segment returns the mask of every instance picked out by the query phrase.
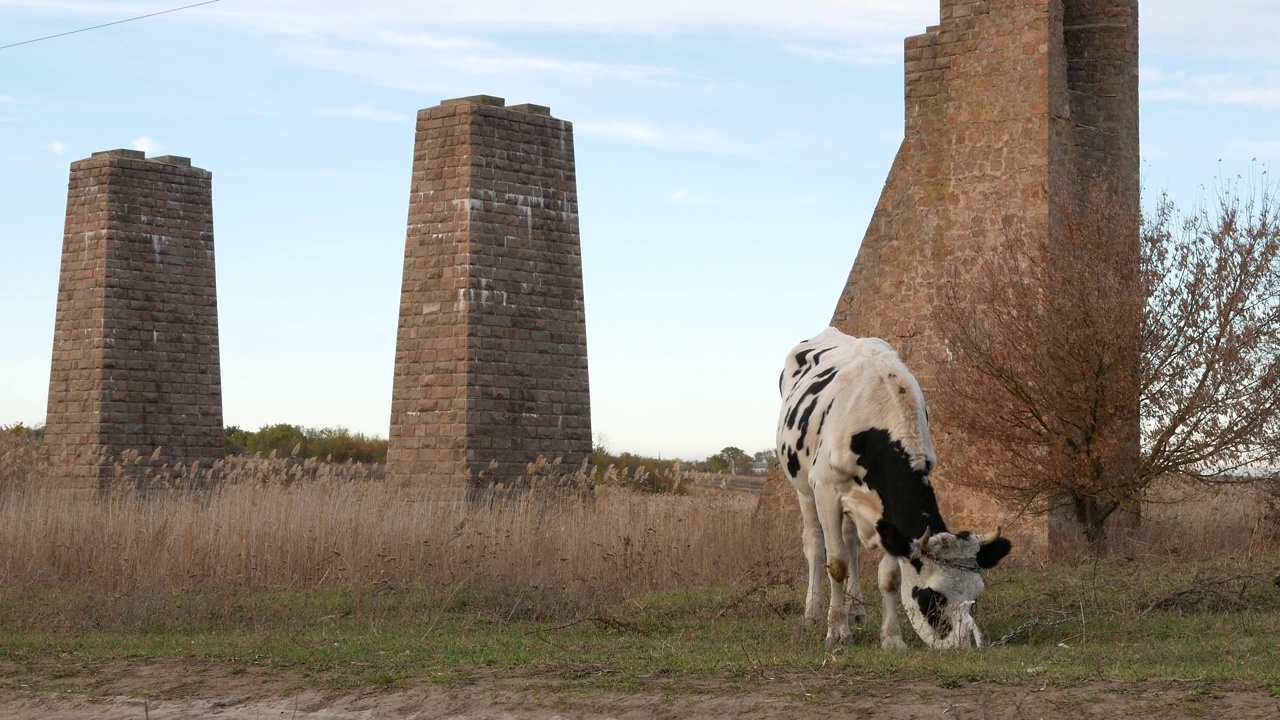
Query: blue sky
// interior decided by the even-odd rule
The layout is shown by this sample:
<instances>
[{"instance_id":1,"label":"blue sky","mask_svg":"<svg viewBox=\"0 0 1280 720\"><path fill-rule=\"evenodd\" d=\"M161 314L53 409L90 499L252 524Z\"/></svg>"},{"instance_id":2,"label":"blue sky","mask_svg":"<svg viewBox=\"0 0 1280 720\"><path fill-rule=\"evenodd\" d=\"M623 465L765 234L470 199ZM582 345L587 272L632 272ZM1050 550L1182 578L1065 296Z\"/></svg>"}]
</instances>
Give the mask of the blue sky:
<instances>
[{"instance_id":1,"label":"blue sky","mask_svg":"<svg viewBox=\"0 0 1280 720\"><path fill-rule=\"evenodd\" d=\"M902 39L938 22L938 0L575 0L458 2L365 0L222 0L214 4L0 51L0 424L44 421L69 163L98 151L120 147L187 156L213 175L225 422L251 428L278 421L387 435L415 112L449 98L483 93L547 106L575 127L594 430L613 449L694 459L733 444L750 452L772 446L781 356L798 340L818 332L830 318L902 134ZM1280 160L1280 6L1271 0L1168 0L1142 3L1142 152L1145 188L1187 205L1216 180ZM0 0L0 46L177 7L184 0Z\"/></svg>"}]
</instances>

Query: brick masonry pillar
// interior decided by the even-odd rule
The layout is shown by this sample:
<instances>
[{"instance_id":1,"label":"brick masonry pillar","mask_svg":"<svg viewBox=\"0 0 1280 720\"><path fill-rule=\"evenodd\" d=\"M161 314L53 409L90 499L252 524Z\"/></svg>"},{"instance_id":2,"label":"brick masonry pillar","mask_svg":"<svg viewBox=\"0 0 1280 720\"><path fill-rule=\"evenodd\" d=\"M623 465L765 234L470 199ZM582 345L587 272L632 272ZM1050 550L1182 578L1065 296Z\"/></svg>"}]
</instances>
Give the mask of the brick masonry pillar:
<instances>
[{"instance_id":1,"label":"brick masonry pillar","mask_svg":"<svg viewBox=\"0 0 1280 720\"><path fill-rule=\"evenodd\" d=\"M883 337L896 347L929 396L938 389L938 372L948 357L932 314L943 298L947 281L1003 241L1003 223L1014 222L1044 233L1051 225L1051 201L1079 199L1090 182L1098 180L1133 207L1133 238L1139 224L1138 49L1137 0L941 0L940 24L905 40L905 132L901 144L831 323L851 335ZM1014 525L1039 549L1050 539L1048 522L1038 518L1018 523L992 500L962 489L946 490L949 460L964 452L963 430L934 423L940 499L953 526L985 530L992 524Z\"/></svg>"},{"instance_id":2,"label":"brick masonry pillar","mask_svg":"<svg viewBox=\"0 0 1280 720\"><path fill-rule=\"evenodd\" d=\"M583 292L572 126L538 105L506 106L502 98L477 96L446 101L418 113L410 196L393 392L388 467L390 480L401 485L453 488L514 480L539 455L575 466L590 454L592 443Z\"/></svg>"},{"instance_id":3,"label":"brick masonry pillar","mask_svg":"<svg viewBox=\"0 0 1280 720\"><path fill-rule=\"evenodd\" d=\"M210 463L224 455L213 236L211 174L174 155L147 159L141 151L109 150L71 164L45 431L45 446L54 481L72 488L93 489L109 476L111 460L127 449L149 454L159 447L167 463Z\"/></svg>"}]
</instances>

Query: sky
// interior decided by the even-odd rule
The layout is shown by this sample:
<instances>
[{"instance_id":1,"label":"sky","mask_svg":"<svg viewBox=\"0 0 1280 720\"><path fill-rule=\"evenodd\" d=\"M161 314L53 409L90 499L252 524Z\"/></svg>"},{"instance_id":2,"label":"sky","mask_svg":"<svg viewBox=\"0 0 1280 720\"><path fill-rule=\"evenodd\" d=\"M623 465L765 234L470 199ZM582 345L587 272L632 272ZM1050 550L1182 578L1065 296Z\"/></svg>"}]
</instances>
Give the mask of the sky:
<instances>
[{"instance_id":1,"label":"sky","mask_svg":"<svg viewBox=\"0 0 1280 720\"><path fill-rule=\"evenodd\" d=\"M903 134L903 39L938 22L939 0L453 0L224 0L180 11L0 50L0 424L41 424L45 414L69 164L96 151L121 148L184 156L212 173L224 422L252 429L279 422L387 436L415 113L446 99L481 94L544 106L574 126L594 433L611 450L693 460L733 445L752 453L772 446L778 403L776 379L787 349L827 325ZM1221 180L1280 162L1280 6L1273 0L1165 0L1141 3L1141 127L1144 194L1166 193L1188 206ZM0 46L181 7L192 0L0 0Z\"/></svg>"}]
</instances>

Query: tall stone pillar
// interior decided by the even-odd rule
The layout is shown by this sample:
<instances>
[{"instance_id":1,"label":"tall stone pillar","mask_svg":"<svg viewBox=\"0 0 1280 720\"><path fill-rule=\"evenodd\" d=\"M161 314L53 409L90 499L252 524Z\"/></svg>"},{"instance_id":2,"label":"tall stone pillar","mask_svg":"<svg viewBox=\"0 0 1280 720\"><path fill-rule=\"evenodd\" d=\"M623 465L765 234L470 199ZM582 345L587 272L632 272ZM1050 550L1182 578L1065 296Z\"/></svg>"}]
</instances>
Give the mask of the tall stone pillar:
<instances>
[{"instance_id":1,"label":"tall stone pillar","mask_svg":"<svg viewBox=\"0 0 1280 720\"><path fill-rule=\"evenodd\" d=\"M575 467L590 453L592 444L583 291L572 126L538 105L505 106L503 98L477 96L446 101L418 113L396 355L388 463L389 478L403 485L451 488L515 480L539 454Z\"/></svg>"},{"instance_id":2,"label":"tall stone pillar","mask_svg":"<svg viewBox=\"0 0 1280 720\"><path fill-rule=\"evenodd\" d=\"M943 300L949 278L1004 241L1003 226L1010 222L1043 234L1053 225L1054 202L1076 202L1097 182L1132 209L1134 239L1139 225L1138 0L941 0L940 24L906 40L905 133L831 323L851 335L882 337L893 343L920 381L927 396L937 388L938 370L948 357L932 312ZM992 501L964 492L939 491L943 501L964 496L969 499L948 510L963 527L984 527L1002 514ZM965 451L954 429L934 426L939 452L938 478L946 485L947 459ZM1030 529L1046 542L1046 525Z\"/></svg>"},{"instance_id":3,"label":"tall stone pillar","mask_svg":"<svg viewBox=\"0 0 1280 720\"><path fill-rule=\"evenodd\" d=\"M212 214L211 172L191 166L188 158L166 156L147 159L142 151L110 150L71 164L44 442L54 477L71 488L93 489L109 476L112 459L127 449L149 454L158 448L168 463L210 462L224 455Z\"/></svg>"}]
</instances>

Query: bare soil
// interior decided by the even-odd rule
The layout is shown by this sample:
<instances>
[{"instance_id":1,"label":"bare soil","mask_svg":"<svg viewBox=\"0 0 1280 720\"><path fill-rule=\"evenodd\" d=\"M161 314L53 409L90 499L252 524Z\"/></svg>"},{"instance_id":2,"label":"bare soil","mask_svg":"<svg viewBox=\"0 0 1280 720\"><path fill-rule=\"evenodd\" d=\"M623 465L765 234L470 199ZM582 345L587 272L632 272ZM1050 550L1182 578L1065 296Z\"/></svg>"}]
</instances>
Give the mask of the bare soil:
<instances>
[{"instance_id":1,"label":"bare soil","mask_svg":"<svg viewBox=\"0 0 1280 720\"><path fill-rule=\"evenodd\" d=\"M1280 718L1280 699L1262 690L1215 691L1193 683L1144 683L1096 682L1069 687L1019 687L979 683L947 688L925 682L862 681L832 674L812 673L716 682L633 678L604 682L589 675L572 679L545 673L481 675L440 684L426 678L389 689L332 690L334 679L293 670L279 671L213 661L151 660L41 667L0 662L0 718L53 720L286 719L335 720L388 718L478 720L559 720L745 718L795 718L833 710L843 717L883 720L924 720L1154 717L1163 720L1212 717Z\"/></svg>"}]
</instances>

